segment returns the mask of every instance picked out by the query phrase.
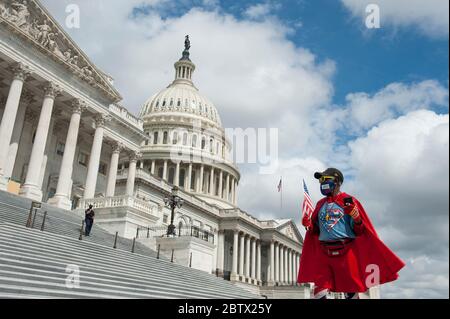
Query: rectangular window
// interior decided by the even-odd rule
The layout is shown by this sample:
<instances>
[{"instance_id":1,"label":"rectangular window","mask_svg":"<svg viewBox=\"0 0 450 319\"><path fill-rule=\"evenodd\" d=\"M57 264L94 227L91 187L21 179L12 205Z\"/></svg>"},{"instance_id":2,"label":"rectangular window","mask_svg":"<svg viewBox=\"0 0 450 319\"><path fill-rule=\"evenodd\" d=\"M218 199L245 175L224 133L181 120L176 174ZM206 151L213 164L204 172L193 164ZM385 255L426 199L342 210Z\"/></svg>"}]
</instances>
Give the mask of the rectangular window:
<instances>
[{"instance_id":1,"label":"rectangular window","mask_svg":"<svg viewBox=\"0 0 450 319\"><path fill-rule=\"evenodd\" d=\"M168 223L168 215L165 214L163 217L163 223L166 224Z\"/></svg>"},{"instance_id":2,"label":"rectangular window","mask_svg":"<svg viewBox=\"0 0 450 319\"><path fill-rule=\"evenodd\" d=\"M80 153L78 159L78 163L83 166L87 167L88 163L88 158L89 156L85 153Z\"/></svg>"},{"instance_id":3,"label":"rectangular window","mask_svg":"<svg viewBox=\"0 0 450 319\"><path fill-rule=\"evenodd\" d=\"M64 155L65 145L64 143L60 142L58 142L56 149L56 151L57 155L62 156Z\"/></svg>"},{"instance_id":4,"label":"rectangular window","mask_svg":"<svg viewBox=\"0 0 450 319\"><path fill-rule=\"evenodd\" d=\"M106 175L107 173L107 164L103 162L100 162L99 167L99 173L103 175Z\"/></svg>"}]
</instances>

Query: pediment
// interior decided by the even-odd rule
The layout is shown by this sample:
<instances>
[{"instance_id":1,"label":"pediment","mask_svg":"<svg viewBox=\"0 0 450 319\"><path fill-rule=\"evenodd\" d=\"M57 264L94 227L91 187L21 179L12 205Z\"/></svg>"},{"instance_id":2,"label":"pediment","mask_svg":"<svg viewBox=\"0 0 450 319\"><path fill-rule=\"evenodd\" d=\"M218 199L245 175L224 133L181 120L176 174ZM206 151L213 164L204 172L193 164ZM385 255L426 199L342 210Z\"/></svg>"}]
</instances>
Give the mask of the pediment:
<instances>
[{"instance_id":1,"label":"pediment","mask_svg":"<svg viewBox=\"0 0 450 319\"><path fill-rule=\"evenodd\" d=\"M279 226L278 231L285 235L286 236L294 240L295 241L302 243L303 241L303 239L300 233L295 225L290 221Z\"/></svg>"},{"instance_id":2,"label":"pediment","mask_svg":"<svg viewBox=\"0 0 450 319\"><path fill-rule=\"evenodd\" d=\"M0 23L9 27L15 32L20 34L33 43L33 45L53 59L63 65L75 75L92 86L102 91L111 99L116 102L122 99L120 95L108 80L106 76L92 63L86 55L67 34L63 29L42 5L37 0L0 0Z\"/></svg>"}]
</instances>

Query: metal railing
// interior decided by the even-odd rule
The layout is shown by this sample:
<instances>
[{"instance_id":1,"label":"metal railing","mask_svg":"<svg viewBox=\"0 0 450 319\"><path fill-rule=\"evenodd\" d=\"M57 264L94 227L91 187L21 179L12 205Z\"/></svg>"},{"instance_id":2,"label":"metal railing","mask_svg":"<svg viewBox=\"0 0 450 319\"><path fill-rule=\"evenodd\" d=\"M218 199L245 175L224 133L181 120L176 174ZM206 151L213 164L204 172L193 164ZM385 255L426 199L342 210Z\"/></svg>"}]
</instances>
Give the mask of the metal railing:
<instances>
[{"instance_id":1,"label":"metal railing","mask_svg":"<svg viewBox=\"0 0 450 319\"><path fill-rule=\"evenodd\" d=\"M203 230L196 226L184 226L176 228L177 237L194 237L203 240L212 244L214 244L215 237L213 233L205 230ZM163 237L167 236L167 226L155 226L151 227L141 227L137 228L136 234L136 238L140 239L144 238Z\"/></svg>"}]
</instances>

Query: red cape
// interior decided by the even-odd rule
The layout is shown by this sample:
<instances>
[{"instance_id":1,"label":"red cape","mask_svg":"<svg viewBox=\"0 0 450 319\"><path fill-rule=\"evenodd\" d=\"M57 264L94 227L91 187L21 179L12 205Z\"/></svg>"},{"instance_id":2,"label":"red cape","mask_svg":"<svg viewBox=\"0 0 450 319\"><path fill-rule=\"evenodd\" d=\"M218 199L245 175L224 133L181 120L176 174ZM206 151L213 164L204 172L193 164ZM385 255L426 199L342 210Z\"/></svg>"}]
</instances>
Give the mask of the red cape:
<instances>
[{"instance_id":1,"label":"red cape","mask_svg":"<svg viewBox=\"0 0 450 319\"><path fill-rule=\"evenodd\" d=\"M361 282L366 283L366 278L373 273L365 267L369 265L378 265L379 269L379 285L396 280L398 277L398 273L406 264L394 254L381 240L378 236L370 220L361 204L356 198L352 197L359 211L363 221L363 227L353 243L354 250L358 260L359 273ZM314 283L317 275L316 266L316 262L321 258L317 258L318 254L324 254L321 249L319 241L319 233L316 226L314 226L306 232L300 263L299 273L297 281L300 283ZM328 199L324 198L318 202L312 215L312 224L315 225L317 221L319 211L322 206ZM333 198L333 201L344 208L343 198L350 197L347 193L340 193Z\"/></svg>"}]
</instances>

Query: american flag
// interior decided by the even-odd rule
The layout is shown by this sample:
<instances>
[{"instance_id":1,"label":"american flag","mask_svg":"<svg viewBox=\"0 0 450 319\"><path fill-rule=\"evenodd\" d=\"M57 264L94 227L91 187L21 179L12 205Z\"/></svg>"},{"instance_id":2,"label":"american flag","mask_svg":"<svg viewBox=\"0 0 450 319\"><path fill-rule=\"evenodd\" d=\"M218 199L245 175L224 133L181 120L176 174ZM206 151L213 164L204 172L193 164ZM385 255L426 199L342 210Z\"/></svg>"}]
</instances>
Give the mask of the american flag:
<instances>
[{"instance_id":1,"label":"american flag","mask_svg":"<svg viewBox=\"0 0 450 319\"><path fill-rule=\"evenodd\" d=\"M302 216L306 216L305 215L310 217L314 210L313 204L306 185L306 183L303 179L304 197L304 199L302 207Z\"/></svg>"}]
</instances>

